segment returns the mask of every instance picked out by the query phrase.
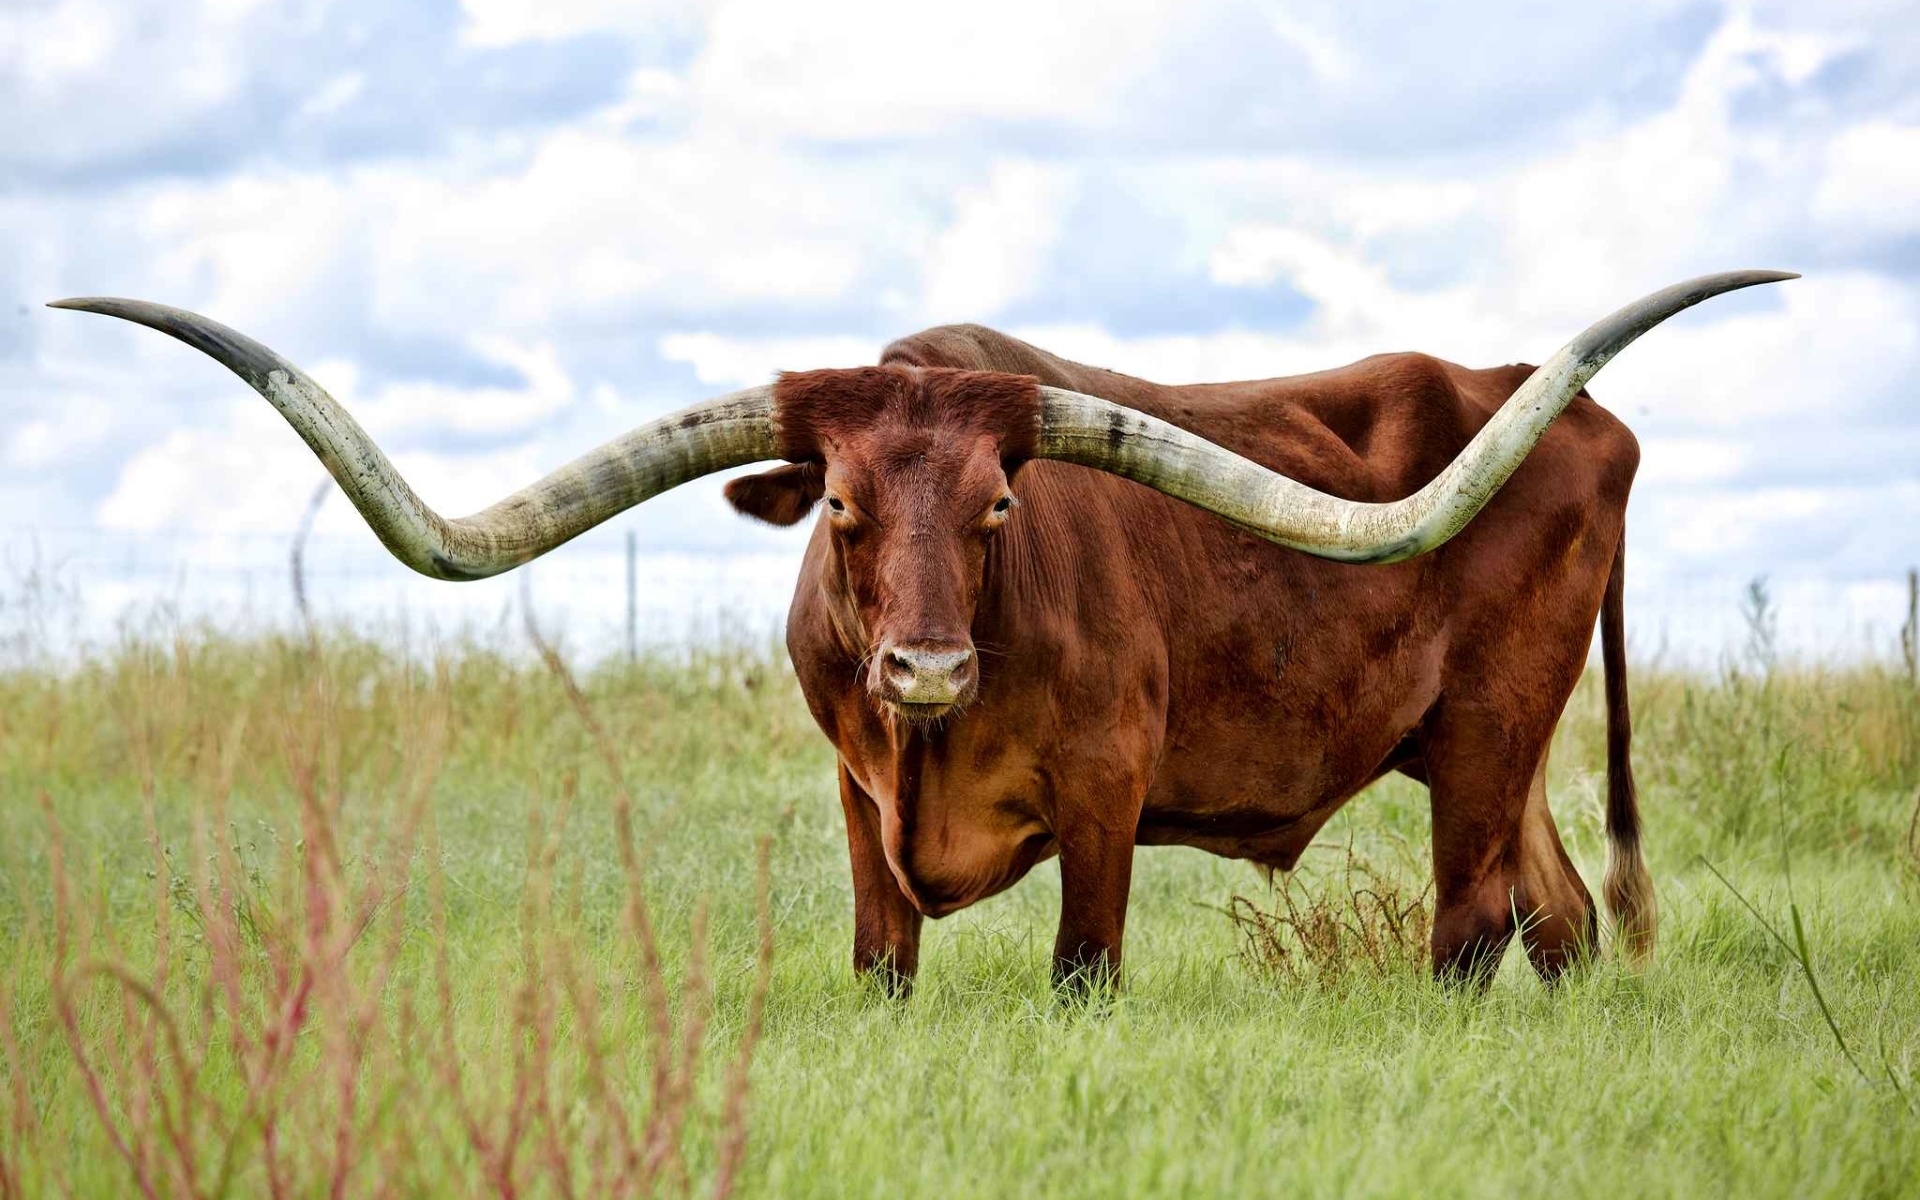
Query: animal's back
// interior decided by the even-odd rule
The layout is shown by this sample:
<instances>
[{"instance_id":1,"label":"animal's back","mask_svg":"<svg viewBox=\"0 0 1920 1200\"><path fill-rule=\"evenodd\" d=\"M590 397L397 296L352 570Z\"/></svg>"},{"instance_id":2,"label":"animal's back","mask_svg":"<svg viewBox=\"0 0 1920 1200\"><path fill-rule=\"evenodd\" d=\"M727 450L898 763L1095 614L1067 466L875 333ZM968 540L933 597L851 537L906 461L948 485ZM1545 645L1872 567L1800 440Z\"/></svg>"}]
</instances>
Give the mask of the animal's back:
<instances>
[{"instance_id":1,"label":"animal's back","mask_svg":"<svg viewBox=\"0 0 1920 1200\"><path fill-rule=\"evenodd\" d=\"M1067 360L1005 334L977 325L940 326L898 340L886 348L881 362L1032 374L1045 384L1087 392L1158 416L1310 485L1351 500L1395 500L1416 490L1444 468L1533 369L1525 364L1473 370L1417 353L1380 354L1346 366L1309 374L1249 381L1166 385ZM1549 476L1561 489L1597 496L1631 479L1639 451L1630 431L1582 392L1555 423L1503 491L1526 491L1529 477Z\"/></svg>"}]
</instances>

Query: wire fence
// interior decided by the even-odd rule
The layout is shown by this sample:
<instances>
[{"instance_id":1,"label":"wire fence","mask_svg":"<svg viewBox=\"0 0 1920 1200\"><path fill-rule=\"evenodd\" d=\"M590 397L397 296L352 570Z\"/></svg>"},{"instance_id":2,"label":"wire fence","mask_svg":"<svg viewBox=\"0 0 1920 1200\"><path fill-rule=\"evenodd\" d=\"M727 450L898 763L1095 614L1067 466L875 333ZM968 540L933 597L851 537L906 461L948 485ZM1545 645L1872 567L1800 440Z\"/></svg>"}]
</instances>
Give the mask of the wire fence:
<instances>
[{"instance_id":1,"label":"wire fence","mask_svg":"<svg viewBox=\"0 0 1920 1200\"><path fill-rule=\"evenodd\" d=\"M0 646L10 655L71 653L151 622L200 623L238 630L298 629L305 618L410 643L462 637L512 640L518 636L521 605L531 602L545 627L582 658L715 641L771 642L782 630L804 543L797 537L772 550L649 549L637 545L631 532L603 526L510 575L458 585L428 580L400 567L368 533L299 535L301 531L129 532L83 527L33 527L0 531ZM1895 564L1882 577L1864 579L1629 572L1627 613L1633 655L1677 666L1712 666L1730 656L1767 655L1778 661L1839 662L1912 659L1917 586L1910 570Z\"/></svg>"},{"instance_id":2,"label":"wire fence","mask_svg":"<svg viewBox=\"0 0 1920 1200\"><path fill-rule=\"evenodd\" d=\"M572 655L587 657L704 642L770 641L781 631L799 560L799 548L769 552L707 552L699 549L637 552L631 538L617 530L597 529L508 576L456 584L427 579L398 564L370 534L309 536L302 541L292 532L129 532L43 527L0 533L0 646L10 656L68 654L113 640L126 632L192 623L243 631L298 630L307 619L412 644L466 638L505 643L519 639L521 607L531 601L545 630L562 641Z\"/></svg>"}]
</instances>

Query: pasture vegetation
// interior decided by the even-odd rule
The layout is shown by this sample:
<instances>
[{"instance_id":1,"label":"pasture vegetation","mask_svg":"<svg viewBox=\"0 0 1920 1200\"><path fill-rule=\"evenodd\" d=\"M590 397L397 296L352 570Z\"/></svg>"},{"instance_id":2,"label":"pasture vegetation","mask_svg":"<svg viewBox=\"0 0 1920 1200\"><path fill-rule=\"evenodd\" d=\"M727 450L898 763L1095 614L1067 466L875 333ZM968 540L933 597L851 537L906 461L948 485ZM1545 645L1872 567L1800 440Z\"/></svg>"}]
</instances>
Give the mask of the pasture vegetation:
<instances>
[{"instance_id":1,"label":"pasture vegetation","mask_svg":"<svg viewBox=\"0 0 1920 1200\"><path fill-rule=\"evenodd\" d=\"M832 758L773 649L688 649L584 672L581 701L523 645L456 644L424 654L341 632L305 639L192 629L135 636L74 663L19 666L0 677L0 1197L50 1195L551 1195L723 1193L758 1196L1473 1195L1920 1195L1920 697L1901 668L1771 668L1764 656L1708 674L1636 669L1637 762L1663 922L1657 964L1634 974L1608 957L1564 987L1543 990L1516 951L1484 997L1450 993L1427 980L1423 959L1426 795L1409 781L1385 781L1338 817L1290 883L1184 849L1143 849L1136 868L1123 995L1062 1004L1047 983L1059 877L1049 864L1008 894L929 927L914 997L892 1003L850 973L851 900ZM1602 868L1603 729L1597 678L1574 698L1552 758L1552 803L1590 887ZM764 987L756 846L765 840L772 953ZM1789 903L1797 904L1820 998L1798 964ZM1779 941L1703 863L1706 859L1785 935Z\"/></svg>"}]
</instances>

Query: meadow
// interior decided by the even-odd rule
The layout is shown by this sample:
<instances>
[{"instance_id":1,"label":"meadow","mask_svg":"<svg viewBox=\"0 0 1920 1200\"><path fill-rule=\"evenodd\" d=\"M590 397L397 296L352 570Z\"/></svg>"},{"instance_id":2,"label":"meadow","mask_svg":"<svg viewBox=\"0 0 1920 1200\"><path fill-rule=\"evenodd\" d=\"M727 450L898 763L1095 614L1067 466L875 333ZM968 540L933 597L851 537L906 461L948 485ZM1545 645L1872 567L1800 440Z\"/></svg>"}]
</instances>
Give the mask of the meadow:
<instances>
[{"instance_id":1,"label":"meadow","mask_svg":"<svg viewBox=\"0 0 1920 1200\"><path fill-rule=\"evenodd\" d=\"M1715 672L1635 669L1636 759L1663 928L1656 962L1635 972L1608 956L1551 992L1512 954L1485 996L1432 984L1416 944L1426 879L1424 790L1389 779L1347 807L1290 881L1176 847L1139 852L1122 992L1062 1002L1047 982L1059 877L1050 863L1009 893L928 927L915 995L891 1001L850 971L851 900L832 762L775 647L688 648L568 672L512 637L409 646L335 630L312 637L150 626L73 660L19 663L0 680L0 1198L52 1195L1433 1196L1920 1196L1920 693L1897 663L1821 668L1737 655ZM1590 888L1601 868L1602 728L1596 677L1572 701L1551 762L1553 808Z\"/></svg>"}]
</instances>

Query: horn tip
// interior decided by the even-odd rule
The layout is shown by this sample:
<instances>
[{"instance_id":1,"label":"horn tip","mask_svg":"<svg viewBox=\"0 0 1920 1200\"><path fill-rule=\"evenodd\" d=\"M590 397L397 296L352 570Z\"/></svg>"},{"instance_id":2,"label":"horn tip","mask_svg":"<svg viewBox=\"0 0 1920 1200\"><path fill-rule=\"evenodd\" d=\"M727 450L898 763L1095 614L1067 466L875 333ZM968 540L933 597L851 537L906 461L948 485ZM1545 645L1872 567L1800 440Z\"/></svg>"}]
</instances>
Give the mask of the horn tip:
<instances>
[{"instance_id":1,"label":"horn tip","mask_svg":"<svg viewBox=\"0 0 1920 1200\"><path fill-rule=\"evenodd\" d=\"M1747 269L1730 271L1704 276L1689 282L1690 285L1704 285L1715 292L1734 290L1754 286L1787 281L1802 278L1799 272L1768 269Z\"/></svg>"},{"instance_id":2,"label":"horn tip","mask_svg":"<svg viewBox=\"0 0 1920 1200\"><path fill-rule=\"evenodd\" d=\"M157 307L147 302L117 297L101 296L81 296L60 299L47 302L48 308L83 311L107 315L127 317L136 312Z\"/></svg>"}]
</instances>

